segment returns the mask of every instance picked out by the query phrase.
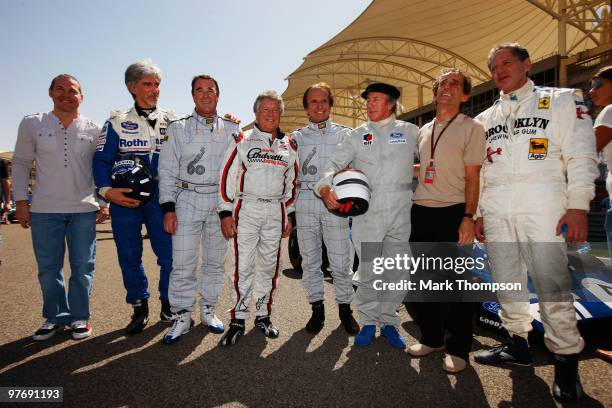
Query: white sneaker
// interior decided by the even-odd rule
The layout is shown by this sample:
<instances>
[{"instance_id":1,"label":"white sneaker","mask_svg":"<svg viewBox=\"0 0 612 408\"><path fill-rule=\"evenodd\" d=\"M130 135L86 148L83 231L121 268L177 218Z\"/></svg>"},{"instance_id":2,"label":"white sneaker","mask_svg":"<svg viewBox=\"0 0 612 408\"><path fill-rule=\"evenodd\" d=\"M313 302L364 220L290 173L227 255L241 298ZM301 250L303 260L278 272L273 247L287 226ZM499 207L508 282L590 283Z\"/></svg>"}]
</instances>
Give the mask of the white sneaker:
<instances>
[{"instance_id":1,"label":"white sneaker","mask_svg":"<svg viewBox=\"0 0 612 408\"><path fill-rule=\"evenodd\" d=\"M43 341L48 339L52 337L55 333L57 331L63 328L64 325L57 324L50 322L47 319L43 324L35 333L33 336L33 340L38 341Z\"/></svg>"},{"instance_id":2,"label":"white sneaker","mask_svg":"<svg viewBox=\"0 0 612 408\"><path fill-rule=\"evenodd\" d=\"M177 313L172 328L168 331L164 337L162 342L167 345L172 344L178 341L182 335L188 333L191 328L194 324L194 322L191 318L191 312L186 311L182 311Z\"/></svg>"},{"instance_id":3,"label":"white sneaker","mask_svg":"<svg viewBox=\"0 0 612 408\"><path fill-rule=\"evenodd\" d=\"M84 320L74 321L71 325L72 335L73 340L78 340L83 339L89 337L92 333L92 325L88 321Z\"/></svg>"},{"instance_id":4,"label":"white sneaker","mask_svg":"<svg viewBox=\"0 0 612 408\"><path fill-rule=\"evenodd\" d=\"M214 311L214 307L206 305L201 308L201 318L202 324L208 328L211 332L219 334L224 332L224 325L220 319L215 315Z\"/></svg>"}]
</instances>

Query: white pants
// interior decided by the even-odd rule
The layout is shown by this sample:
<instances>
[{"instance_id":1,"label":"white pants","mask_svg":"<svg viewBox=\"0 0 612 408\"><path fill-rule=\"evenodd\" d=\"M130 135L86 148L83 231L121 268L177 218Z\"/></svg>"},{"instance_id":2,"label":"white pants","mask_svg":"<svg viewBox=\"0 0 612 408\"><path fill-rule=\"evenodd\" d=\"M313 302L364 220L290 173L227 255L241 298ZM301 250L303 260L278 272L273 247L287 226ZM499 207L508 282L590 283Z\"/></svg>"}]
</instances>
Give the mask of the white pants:
<instances>
[{"instance_id":1,"label":"white pants","mask_svg":"<svg viewBox=\"0 0 612 408\"><path fill-rule=\"evenodd\" d=\"M538 296L541 318L545 329L544 340L549 350L558 354L572 354L579 353L584 345L576 326L576 314L571 293L571 279L568 269L568 262L565 244L561 236L555 236L556 225L561 215L561 211L551 211L555 214L541 215L514 215L489 217L485 215L484 220L488 256L490 260L492 276L495 282L520 283L526 292L528 277L528 270ZM522 297L500 291L498 295L501 306L500 316L504 327L511 333L525 333L531 331L533 318L529 311L528 293L524 293Z\"/></svg>"},{"instance_id":2,"label":"white pants","mask_svg":"<svg viewBox=\"0 0 612 408\"><path fill-rule=\"evenodd\" d=\"M298 231L298 241L302 262L302 282L307 293L308 303L324 300L324 276L321 270L322 260L322 241L326 246L328 259L331 267L337 304L351 304L354 292L352 285L352 249L349 237L349 225L348 218L339 217L328 211L321 200L313 194L312 190L301 190L296 203L296 219Z\"/></svg>"},{"instance_id":3,"label":"white pants","mask_svg":"<svg viewBox=\"0 0 612 408\"><path fill-rule=\"evenodd\" d=\"M197 278L196 273L200 246L202 250L202 264L200 270L200 283L201 305L216 305L223 287L225 262L227 251L227 243L221 232L219 218L216 210L217 206L217 194L203 194L188 190L181 190L176 201L176 214L178 221L177 232L172 236L173 258L173 268L170 275L169 294L169 299L173 313L184 309L193 312L195 304Z\"/></svg>"},{"instance_id":4,"label":"white pants","mask_svg":"<svg viewBox=\"0 0 612 408\"><path fill-rule=\"evenodd\" d=\"M234 267L232 272L233 300L234 307L230 311L231 319L245 319L249 317L251 296L255 298L255 316L268 316L272 313L273 295L277 281L280 263L280 245L282 234L286 220L285 216L284 205L277 201L253 200L239 200L235 206L233 215L237 229L237 234L234 238Z\"/></svg>"}]
</instances>

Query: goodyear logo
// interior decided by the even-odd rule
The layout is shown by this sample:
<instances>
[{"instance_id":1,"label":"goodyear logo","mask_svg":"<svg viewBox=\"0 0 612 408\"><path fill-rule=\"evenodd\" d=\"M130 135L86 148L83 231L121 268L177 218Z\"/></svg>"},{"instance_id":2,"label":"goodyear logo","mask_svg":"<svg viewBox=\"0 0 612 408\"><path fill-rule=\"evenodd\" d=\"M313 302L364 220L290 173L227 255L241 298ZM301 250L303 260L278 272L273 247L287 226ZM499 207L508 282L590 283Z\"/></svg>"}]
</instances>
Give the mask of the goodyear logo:
<instances>
[{"instance_id":1,"label":"goodyear logo","mask_svg":"<svg viewBox=\"0 0 612 408\"><path fill-rule=\"evenodd\" d=\"M538 109L549 109L550 105L550 97L548 96L543 97L539 98L538 103Z\"/></svg>"},{"instance_id":2,"label":"goodyear logo","mask_svg":"<svg viewBox=\"0 0 612 408\"><path fill-rule=\"evenodd\" d=\"M543 160L546 158L548 149L548 138L531 138L529 142L529 153L528 160Z\"/></svg>"}]
</instances>

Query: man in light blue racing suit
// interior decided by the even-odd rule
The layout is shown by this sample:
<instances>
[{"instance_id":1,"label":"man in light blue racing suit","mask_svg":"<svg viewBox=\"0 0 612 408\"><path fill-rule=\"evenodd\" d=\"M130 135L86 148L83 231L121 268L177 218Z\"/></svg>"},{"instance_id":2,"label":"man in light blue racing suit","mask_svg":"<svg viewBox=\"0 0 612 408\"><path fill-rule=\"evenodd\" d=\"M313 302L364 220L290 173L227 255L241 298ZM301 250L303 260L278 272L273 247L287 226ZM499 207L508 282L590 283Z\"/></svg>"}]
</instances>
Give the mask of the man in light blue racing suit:
<instances>
[{"instance_id":1,"label":"man in light blue racing suit","mask_svg":"<svg viewBox=\"0 0 612 408\"><path fill-rule=\"evenodd\" d=\"M192 96L195 103L194 113L170 123L167 130L168 140L163 146L159 164L160 190L160 201L164 215L164 230L172 235L173 253L173 269L170 277L169 296L172 312L177 314L173 326L164 337L164 344L173 344L189 331L193 323L191 315L195 308L197 278L196 273L199 248L203 249L200 275L200 315L202 324L215 333L222 333L225 327L215 314L214 309L223 287L224 277L224 267L227 251L227 242L222 234L217 210L219 189L220 169L228 146L240 138L240 130L237 124L218 116L216 111L219 95L218 81L208 75L197 75L192 81Z\"/></svg>"},{"instance_id":2,"label":"man in light blue racing suit","mask_svg":"<svg viewBox=\"0 0 612 408\"><path fill-rule=\"evenodd\" d=\"M325 320L324 305L324 276L321 270L322 260L322 242L325 242L333 278L333 282L340 319L345 330L350 334L356 334L359 330L359 326L352 315L350 305L354 292L352 285L352 249L349 237L349 218L343 218L333 214L326 208L322 200L314 194L314 187L321 177L324 167L333 154L338 143L351 129L330 121L330 113L333 102L332 88L327 83L318 83L308 88L304 93L303 102L304 108L309 118L308 126L295 131L293 137L298 146L300 169L298 177L300 188L296 208L297 231L303 271L302 281L307 293L307 298L312 307L312 315L306 326L307 332L318 333L322 328Z\"/></svg>"},{"instance_id":3,"label":"man in light blue racing suit","mask_svg":"<svg viewBox=\"0 0 612 408\"><path fill-rule=\"evenodd\" d=\"M399 283L408 277L409 271L398 268L390 268L384 272L384 276L373 274L372 261L375 257L392 258L409 254L410 220L410 210L412 203L412 173L418 129L414 124L394 119L400 92L396 87L383 83L374 83L369 85L361 95L367 102L368 122L348 133L340 143L326 169L325 176L316 186L315 191L322 197L327 208L338 209L340 205L330 183L334 173L348 166L364 173L368 179L372 193L368 210L364 215L356 216L353 221L353 243L360 260L359 270L353 280L359 284L356 294L356 305L362 327L355 339L355 345L366 346L370 344L376 332L377 326L381 327L381 334L396 348L406 348L405 339L398 333L399 319L397 310L407 290L378 290L375 283L382 279L389 283Z\"/></svg>"}]
</instances>

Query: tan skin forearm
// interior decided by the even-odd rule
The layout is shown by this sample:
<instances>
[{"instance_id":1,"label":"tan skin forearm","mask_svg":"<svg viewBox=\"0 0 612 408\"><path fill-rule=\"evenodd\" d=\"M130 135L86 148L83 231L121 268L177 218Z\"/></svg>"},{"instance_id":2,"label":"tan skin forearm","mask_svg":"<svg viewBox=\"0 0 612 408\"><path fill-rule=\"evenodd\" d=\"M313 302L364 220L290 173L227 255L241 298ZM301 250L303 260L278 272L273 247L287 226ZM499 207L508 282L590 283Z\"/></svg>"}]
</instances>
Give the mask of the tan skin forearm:
<instances>
[{"instance_id":1,"label":"tan skin forearm","mask_svg":"<svg viewBox=\"0 0 612 408\"><path fill-rule=\"evenodd\" d=\"M604 126L599 126L595 128L596 146L597 152L601 152L612 139L612 129Z\"/></svg>"},{"instance_id":2,"label":"tan skin forearm","mask_svg":"<svg viewBox=\"0 0 612 408\"><path fill-rule=\"evenodd\" d=\"M466 166L465 169L466 178L465 181L465 201L466 207L465 212L473 214L475 213L478 205L479 195L479 188L480 172L481 166Z\"/></svg>"},{"instance_id":3,"label":"tan skin forearm","mask_svg":"<svg viewBox=\"0 0 612 408\"><path fill-rule=\"evenodd\" d=\"M413 167L413 179L415 178L419 178L420 170L420 164L414 164Z\"/></svg>"}]
</instances>

